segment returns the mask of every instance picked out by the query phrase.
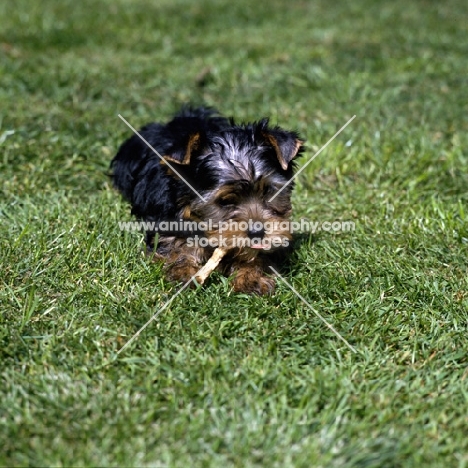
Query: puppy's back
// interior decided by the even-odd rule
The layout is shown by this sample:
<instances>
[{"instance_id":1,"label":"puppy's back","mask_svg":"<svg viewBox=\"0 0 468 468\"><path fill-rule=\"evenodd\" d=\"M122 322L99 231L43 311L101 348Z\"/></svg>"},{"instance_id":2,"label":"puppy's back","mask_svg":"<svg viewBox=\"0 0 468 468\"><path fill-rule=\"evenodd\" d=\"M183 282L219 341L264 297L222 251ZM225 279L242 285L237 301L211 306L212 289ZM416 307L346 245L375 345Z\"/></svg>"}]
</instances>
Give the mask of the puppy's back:
<instances>
[{"instance_id":1,"label":"puppy's back","mask_svg":"<svg viewBox=\"0 0 468 468\"><path fill-rule=\"evenodd\" d=\"M218 115L215 109L204 107L194 108L186 106L167 124L152 123L145 126L121 145L111 164L112 177L114 185L132 205L132 212L138 216L145 218L156 215L161 210L163 195L172 190L174 182L168 178L160 162L160 157L169 156L177 159L177 154L184 154L190 136L197 133L204 135L215 133L227 128L230 124L229 120ZM160 196L161 200L156 199Z\"/></svg>"}]
</instances>

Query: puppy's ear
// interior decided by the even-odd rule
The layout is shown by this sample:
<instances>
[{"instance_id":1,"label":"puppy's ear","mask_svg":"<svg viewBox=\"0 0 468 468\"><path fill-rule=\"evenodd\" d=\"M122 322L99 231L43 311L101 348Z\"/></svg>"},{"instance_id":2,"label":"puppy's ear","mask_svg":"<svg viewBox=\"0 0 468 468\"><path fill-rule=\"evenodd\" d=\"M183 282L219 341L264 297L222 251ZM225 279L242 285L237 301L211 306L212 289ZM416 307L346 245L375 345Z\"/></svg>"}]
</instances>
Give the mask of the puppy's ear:
<instances>
[{"instance_id":1,"label":"puppy's ear","mask_svg":"<svg viewBox=\"0 0 468 468\"><path fill-rule=\"evenodd\" d=\"M271 129L265 128L262 133L266 143L273 147L279 162L283 170L287 170L290 163L301 151L304 143L295 132L290 132L283 130L278 127Z\"/></svg>"},{"instance_id":2,"label":"puppy's ear","mask_svg":"<svg viewBox=\"0 0 468 468\"><path fill-rule=\"evenodd\" d=\"M190 163L192 155L200 146L201 141L201 137L200 133L196 133L189 135L187 142L179 147L171 149L171 155L164 155L163 158L165 160L175 164L180 165L188 166ZM164 160L160 162L164 165Z\"/></svg>"},{"instance_id":3,"label":"puppy's ear","mask_svg":"<svg viewBox=\"0 0 468 468\"><path fill-rule=\"evenodd\" d=\"M265 141L274 148L277 158L283 170L287 170L290 163L299 153L303 146L304 142L298 138L297 134L275 129L264 133Z\"/></svg>"}]
</instances>

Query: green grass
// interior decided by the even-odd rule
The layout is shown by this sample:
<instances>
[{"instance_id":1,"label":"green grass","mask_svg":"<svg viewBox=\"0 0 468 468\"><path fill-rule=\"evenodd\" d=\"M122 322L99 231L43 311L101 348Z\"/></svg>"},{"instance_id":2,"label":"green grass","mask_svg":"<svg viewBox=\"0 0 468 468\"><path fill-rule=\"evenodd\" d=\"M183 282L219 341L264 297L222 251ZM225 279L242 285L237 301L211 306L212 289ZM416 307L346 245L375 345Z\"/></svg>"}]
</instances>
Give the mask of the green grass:
<instances>
[{"instance_id":1,"label":"green grass","mask_svg":"<svg viewBox=\"0 0 468 468\"><path fill-rule=\"evenodd\" d=\"M467 1L283 1L171 0L21 1L0 3L0 411L0 466L337 467L468 467L468 281L467 268L468 136ZM108 165L119 144L131 133L117 116L119 112L136 127L153 120L165 120L185 101L210 104L244 121L270 115L275 123L300 131L308 141L304 164L353 114L357 119L299 176L294 198L294 216L323 221L354 220L356 231L338 234L319 232L302 240L285 277L359 352L353 353L280 281L272 297L253 297L232 293L228 280L218 277L204 289L185 291L121 354L116 353L178 290L166 281L159 266L146 261L141 234L120 232L116 222L130 219L129 208L108 184Z\"/></svg>"}]
</instances>

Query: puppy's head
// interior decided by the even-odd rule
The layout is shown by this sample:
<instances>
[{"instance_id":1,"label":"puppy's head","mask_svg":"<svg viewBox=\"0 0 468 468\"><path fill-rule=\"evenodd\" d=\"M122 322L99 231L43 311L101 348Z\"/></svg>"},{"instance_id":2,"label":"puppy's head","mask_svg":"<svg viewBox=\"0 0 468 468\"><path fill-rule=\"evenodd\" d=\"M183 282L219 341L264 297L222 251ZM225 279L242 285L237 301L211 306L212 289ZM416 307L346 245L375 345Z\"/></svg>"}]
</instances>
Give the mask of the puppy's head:
<instances>
[{"instance_id":1,"label":"puppy's head","mask_svg":"<svg viewBox=\"0 0 468 468\"><path fill-rule=\"evenodd\" d=\"M209 239L222 238L226 247L247 249L253 257L261 250L270 250L286 245L291 237L288 222L291 212L291 193L293 186L292 178L295 158L301 154L303 142L295 132L286 131L278 127L269 128L267 118L256 123L243 125L233 125L229 128L212 134L197 133L192 135L169 155L164 157L168 172L177 179L183 179L179 201L180 217L185 220L208 223L210 219L213 229L205 231Z\"/></svg>"}]
</instances>

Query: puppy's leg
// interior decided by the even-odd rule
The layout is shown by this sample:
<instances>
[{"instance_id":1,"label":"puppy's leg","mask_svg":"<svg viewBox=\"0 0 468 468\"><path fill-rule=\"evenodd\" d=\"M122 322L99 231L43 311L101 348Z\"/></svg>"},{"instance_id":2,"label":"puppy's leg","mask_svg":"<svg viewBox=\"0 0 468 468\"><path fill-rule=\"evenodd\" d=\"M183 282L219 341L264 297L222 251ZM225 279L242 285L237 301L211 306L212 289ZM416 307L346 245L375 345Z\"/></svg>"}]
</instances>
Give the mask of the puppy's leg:
<instances>
[{"instance_id":1,"label":"puppy's leg","mask_svg":"<svg viewBox=\"0 0 468 468\"><path fill-rule=\"evenodd\" d=\"M266 258L258 256L255 259L249 262L233 262L230 269L231 273L235 275L233 282L233 287L236 292L253 293L260 295L270 294L274 292L275 286L275 279L266 275L272 271L267 267L273 264Z\"/></svg>"},{"instance_id":2,"label":"puppy's leg","mask_svg":"<svg viewBox=\"0 0 468 468\"><path fill-rule=\"evenodd\" d=\"M192 246L188 246L185 240L174 238L164 238L160 238L154 258L165 263L164 269L169 280L176 282L181 282L186 283L201 269L206 257L204 249Z\"/></svg>"},{"instance_id":3,"label":"puppy's leg","mask_svg":"<svg viewBox=\"0 0 468 468\"><path fill-rule=\"evenodd\" d=\"M151 255L154 251L155 232L153 231L146 231L145 236L146 251L147 255Z\"/></svg>"}]
</instances>

